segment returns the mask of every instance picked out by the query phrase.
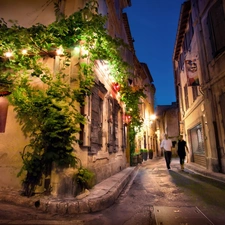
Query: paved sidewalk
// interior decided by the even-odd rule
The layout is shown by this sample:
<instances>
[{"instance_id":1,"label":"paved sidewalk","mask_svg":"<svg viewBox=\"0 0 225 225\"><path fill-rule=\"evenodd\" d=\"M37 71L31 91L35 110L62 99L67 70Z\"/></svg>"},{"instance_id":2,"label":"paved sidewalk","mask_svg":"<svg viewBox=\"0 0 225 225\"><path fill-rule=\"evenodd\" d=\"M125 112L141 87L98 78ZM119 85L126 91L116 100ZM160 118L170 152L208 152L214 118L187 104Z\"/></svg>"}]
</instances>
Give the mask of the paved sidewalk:
<instances>
[{"instance_id":1,"label":"paved sidewalk","mask_svg":"<svg viewBox=\"0 0 225 225\"><path fill-rule=\"evenodd\" d=\"M127 184L128 184L138 167L127 167L127 168L94 186L86 196L84 192L84 197L79 196L78 200L76 197L66 198L57 198L46 196L40 195L36 195L29 198L22 196L17 192L12 190L0 189L0 201L3 201L18 205L34 208L50 213L55 214L77 214L95 212L102 210L112 205L118 197Z\"/></svg>"},{"instance_id":2,"label":"paved sidewalk","mask_svg":"<svg viewBox=\"0 0 225 225\"><path fill-rule=\"evenodd\" d=\"M204 167L198 164L191 162L185 162L184 166L184 170L189 170L193 172L209 178L223 182L225 182L225 175L224 173L214 172L208 170ZM172 170L174 165L178 170L180 169L180 165L179 158L174 156L173 155L171 162L171 166ZM158 157L163 160L164 160L164 157Z\"/></svg>"},{"instance_id":3,"label":"paved sidewalk","mask_svg":"<svg viewBox=\"0 0 225 225\"><path fill-rule=\"evenodd\" d=\"M220 181L225 182L225 174L223 173L212 172L206 169L206 168L191 162L187 163L185 163L185 168L186 168L192 171L193 172L197 173L210 178L215 180L219 180Z\"/></svg>"},{"instance_id":4,"label":"paved sidewalk","mask_svg":"<svg viewBox=\"0 0 225 225\"><path fill-rule=\"evenodd\" d=\"M132 182L132 179L137 170L138 170L139 166L134 167L128 167L120 172L94 186L87 195L85 193L78 198L73 197L69 198L55 198L50 196L36 195L29 198L20 195L18 191L17 192L12 190L6 189L0 189L0 201L5 201L17 205L29 207L53 214L77 214L95 212L105 209L113 204L121 193L123 189L127 186L129 182ZM185 163L185 170L190 170L195 173L198 173L209 178L225 182L225 174L217 173L208 171L203 167L193 163ZM173 167L173 163L175 163L176 167L179 166L179 158L173 158L171 166ZM151 163L151 159L147 161L142 163L145 164ZM160 160L164 160L162 157Z\"/></svg>"}]
</instances>

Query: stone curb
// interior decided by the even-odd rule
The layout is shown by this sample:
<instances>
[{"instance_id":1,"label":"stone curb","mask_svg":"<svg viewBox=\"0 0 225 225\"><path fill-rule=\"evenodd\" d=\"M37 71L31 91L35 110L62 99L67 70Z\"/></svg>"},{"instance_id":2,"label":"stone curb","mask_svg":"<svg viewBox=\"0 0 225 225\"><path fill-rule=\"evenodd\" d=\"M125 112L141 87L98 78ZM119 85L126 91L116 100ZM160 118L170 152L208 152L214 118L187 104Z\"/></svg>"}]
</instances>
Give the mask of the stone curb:
<instances>
[{"instance_id":1,"label":"stone curb","mask_svg":"<svg viewBox=\"0 0 225 225\"><path fill-rule=\"evenodd\" d=\"M17 205L29 207L33 208L37 208L42 211L48 213L53 214L57 213L62 215L67 214L78 214L94 212L100 211L107 208L113 204L131 179L137 167L128 167L103 181L92 188L89 195L81 199L77 199L73 197L69 198L58 198L42 196L41 195L28 198L20 195L19 192L12 191L8 190L0 190L0 201L8 202Z\"/></svg>"},{"instance_id":2,"label":"stone curb","mask_svg":"<svg viewBox=\"0 0 225 225\"><path fill-rule=\"evenodd\" d=\"M198 165L196 166L195 164L191 163L187 163L186 162L185 167L195 173L197 173L204 176L218 181L225 182L225 174L217 172L213 172L209 171L205 168Z\"/></svg>"}]
</instances>

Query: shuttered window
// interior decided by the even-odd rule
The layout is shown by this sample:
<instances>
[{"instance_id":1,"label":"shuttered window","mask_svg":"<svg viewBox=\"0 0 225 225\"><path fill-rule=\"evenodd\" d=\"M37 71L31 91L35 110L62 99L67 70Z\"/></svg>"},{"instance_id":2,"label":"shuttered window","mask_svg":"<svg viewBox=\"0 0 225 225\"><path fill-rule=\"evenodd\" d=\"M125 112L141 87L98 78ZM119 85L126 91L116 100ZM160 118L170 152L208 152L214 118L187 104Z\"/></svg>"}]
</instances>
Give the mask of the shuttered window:
<instances>
[{"instance_id":1,"label":"shuttered window","mask_svg":"<svg viewBox=\"0 0 225 225\"><path fill-rule=\"evenodd\" d=\"M192 86L193 100L194 101L197 99L198 95L198 86Z\"/></svg>"},{"instance_id":2,"label":"shuttered window","mask_svg":"<svg viewBox=\"0 0 225 225\"><path fill-rule=\"evenodd\" d=\"M184 59L184 53L183 51L180 55L178 65L179 65L179 69L182 71L183 71Z\"/></svg>"},{"instance_id":3,"label":"shuttered window","mask_svg":"<svg viewBox=\"0 0 225 225\"><path fill-rule=\"evenodd\" d=\"M183 52L186 54L190 49L190 47L193 35L194 35L194 32L192 20L192 16L190 13L188 24L188 29L186 33L185 34L183 45Z\"/></svg>"},{"instance_id":4,"label":"shuttered window","mask_svg":"<svg viewBox=\"0 0 225 225\"><path fill-rule=\"evenodd\" d=\"M118 113L120 108L118 102L113 98L109 98L108 101L108 145L107 143L109 153L118 152L118 147L119 149L118 142Z\"/></svg>"},{"instance_id":5,"label":"shuttered window","mask_svg":"<svg viewBox=\"0 0 225 225\"><path fill-rule=\"evenodd\" d=\"M120 1L118 0L114 0L115 8L118 19L120 19Z\"/></svg>"},{"instance_id":6,"label":"shuttered window","mask_svg":"<svg viewBox=\"0 0 225 225\"><path fill-rule=\"evenodd\" d=\"M92 90L91 112L91 146L89 149L89 153L94 154L101 150L102 146L102 133L103 113L103 102L104 96L107 91L102 83L99 82L99 83L94 86Z\"/></svg>"},{"instance_id":7,"label":"shuttered window","mask_svg":"<svg viewBox=\"0 0 225 225\"><path fill-rule=\"evenodd\" d=\"M101 149L102 143L102 110L103 102L99 96L98 95L98 89L96 88L94 88L92 95L92 100L91 123L91 150L90 148L91 153L95 153Z\"/></svg>"},{"instance_id":8,"label":"shuttered window","mask_svg":"<svg viewBox=\"0 0 225 225\"><path fill-rule=\"evenodd\" d=\"M188 29L184 35L184 38L182 48L182 53L180 55L178 65L179 65L179 69L182 70L183 70L184 60L186 56L186 54L190 49L190 47L193 35L194 35L193 23L192 20L192 16L190 13L188 24Z\"/></svg>"},{"instance_id":9,"label":"shuttered window","mask_svg":"<svg viewBox=\"0 0 225 225\"><path fill-rule=\"evenodd\" d=\"M210 34L210 38L212 49L212 53L214 57L220 53L225 50L225 16L223 6L223 4L221 0L218 0L212 7L209 11L208 16L208 23Z\"/></svg>"},{"instance_id":10,"label":"shuttered window","mask_svg":"<svg viewBox=\"0 0 225 225\"><path fill-rule=\"evenodd\" d=\"M188 86L187 83L184 87L184 95L185 101L186 111L189 107L189 103L188 96Z\"/></svg>"}]
</instances>

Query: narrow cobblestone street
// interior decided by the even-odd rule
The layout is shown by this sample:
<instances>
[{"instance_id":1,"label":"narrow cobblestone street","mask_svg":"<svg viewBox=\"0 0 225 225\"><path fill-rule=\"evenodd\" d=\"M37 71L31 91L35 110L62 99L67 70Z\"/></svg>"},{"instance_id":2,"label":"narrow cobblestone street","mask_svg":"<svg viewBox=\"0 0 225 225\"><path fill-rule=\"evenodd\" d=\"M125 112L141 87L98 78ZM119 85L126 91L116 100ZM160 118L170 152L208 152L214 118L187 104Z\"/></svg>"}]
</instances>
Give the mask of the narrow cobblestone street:
<instances>
[{"instance_id":1,"label":"narrow cobblestone street","mask_svg":"<svg viewBox=\"0 0 225 225\"><path fill-rule=\"evenodd\" d=\"M225 192L224 183L218 182L194 173L189 170L181 171L178 159L173 159L172 164L172 170L167 170L163 158L145 162L141 165L137 174L128 192L120 196L116 204L112 207L104 211L102 215L103 218L111 218L103 224L123 224L128 225L141 224L156 224L156 212L160 207L165 210L165 214L158 214L158 224L168 225L169 224L173 225L178 224L216 224L220 225L225 224L225 204L221 196L224 196ZM182 211L182 207L184 207L186 214L178 213L174 215L170 213L170 210L177 211ZM192 210L197 211L198 216L192 214ZM175 220L181 216L181 221L177 221ZM166 219L162 218L166 215ZM112 215L118 215L116 217Z\"/></svg>"},{"instance_id":2,"label":"narrow cobblestone street","mask_svg":"<svg viewBox=\"0 0 225 225\"><path fill-rule=\"evenodd\" d=\"M123 191L114 205L102 211L95 213L76 215L68 215L62 216L54 214L52 215L44 213L27 208L12 206L8 204L1 203L0 218L1 216L0 224L67 224L90 225L142 225L153 224L174 225L178 224L199 225L206 225L210 224L219 225L225 224L225 206L224 199L221 197L225 195L225 190L224 183L211 179L195 173L185 168L185 171L181 171L179 166L178 159L173 159L171 164L172 170L166 170L165 162L163 158L159 158L144 162L140 165L133 178Z\"/></svg>"}]
</instances>

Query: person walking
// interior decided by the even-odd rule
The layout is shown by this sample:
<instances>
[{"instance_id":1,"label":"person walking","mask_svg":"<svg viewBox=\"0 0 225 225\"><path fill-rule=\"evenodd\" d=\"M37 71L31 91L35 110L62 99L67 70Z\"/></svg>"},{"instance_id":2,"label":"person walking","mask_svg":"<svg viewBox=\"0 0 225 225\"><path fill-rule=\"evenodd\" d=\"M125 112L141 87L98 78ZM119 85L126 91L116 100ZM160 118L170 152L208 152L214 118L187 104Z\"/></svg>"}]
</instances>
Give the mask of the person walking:
<instances>
[{"instance_id":1,"label":"person walking","mask_svg":"<svg viewBox=\"0 0 225 225\"><path fill-rule=\"evenodd\" d=\"M188 146L187 148L186 141L183 140L183 135L180 135L178 140L178 144L177 142L178 146L177 153L179 157L180 161L181 170L184 170L184 164L186 153L186 149L189 154Z\"/></svg>"},{"instance_id":2,"label":"person walking","mask_svg":"<svg viewBox=\"0 0 225 225\"><path fill-rule=\"evenodd\" d=\"M164 151L164 155L166 163L167 169L171 170L169 169L171 169L170 166L172 154L171 150L172 148L172 141L169 139L167 134L165 134L160 146L162 151Z\"/></svg>"}]
</instances>

